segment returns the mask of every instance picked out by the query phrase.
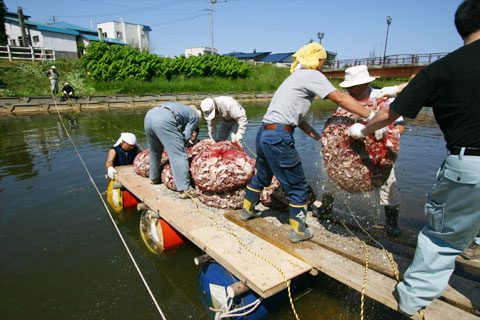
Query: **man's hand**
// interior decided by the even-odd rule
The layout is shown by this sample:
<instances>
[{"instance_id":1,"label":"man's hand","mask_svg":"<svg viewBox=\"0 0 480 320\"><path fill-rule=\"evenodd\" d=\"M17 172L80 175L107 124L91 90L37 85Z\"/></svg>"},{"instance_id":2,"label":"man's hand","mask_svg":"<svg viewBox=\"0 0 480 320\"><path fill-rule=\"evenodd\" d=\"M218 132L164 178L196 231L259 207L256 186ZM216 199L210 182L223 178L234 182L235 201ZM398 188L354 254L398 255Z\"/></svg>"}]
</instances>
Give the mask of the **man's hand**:
<instances>
[{"instance_id":1,"label":"man's hand","mask_svg":"<svg viewBox=\"0 0 480 320\"><path fill-rule=\"evenodd\" d=\"M349 129L349 134L352 138L357 139L361 139L365 138L363 131L365 129L365 125L364 125L360 123L354 123Z\"/></svg>"},{"instance_id":2,"label":"man's hand","mask_svg":"<svg viewBox=\"0 0 480 320\"><path fill-rule=\"evenodd\" d=\"M376 130L374 134L376 140L382 140L386 138L388 130L388 127L383 127L383 128Z\"/></svg>"},{"instance_id":3,"label":"man's hand","mask_svg":"<svg viewBox=\"0 0 480 320\"><path fill-rule=\"evenodd\" d=\"M115 167L112 166L108 167L107 172L108 179L109 178L113 180L114 178L114 174L118 173L117 172L114 168Z\"/></svg>"},{"instance_id":4,"label":"man's hand","mask_svg":"<svg viewBox=\"0 0 480 320\"><path fill-rule=\"evenodd\" d=\"M242 138L243 138L242 134L238 133L233 133L232 132L231 137L232 142L239 143L241 143Z\"/></svg>"}]
</instances>

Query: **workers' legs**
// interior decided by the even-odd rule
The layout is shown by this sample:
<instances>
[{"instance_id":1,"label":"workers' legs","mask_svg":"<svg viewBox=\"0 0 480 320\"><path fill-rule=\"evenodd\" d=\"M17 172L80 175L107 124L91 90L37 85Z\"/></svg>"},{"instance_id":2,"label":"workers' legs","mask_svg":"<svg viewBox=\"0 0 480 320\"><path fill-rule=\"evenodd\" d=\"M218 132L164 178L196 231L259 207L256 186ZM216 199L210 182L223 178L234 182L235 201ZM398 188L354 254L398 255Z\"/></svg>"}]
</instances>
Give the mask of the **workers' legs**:
<instances>
[{"instance_id":1,"label":"workers' legs","mask_svg":"<svg viewBox=\"0 0 480 320\"><path fill-rule=\"evenodd\" d=\"M419 233L414 259L404 275L404 280L397 285L397 290L399 297L399 306L402 311L412 315L420 309L429 305L433 299L439 297L445 288L454 269L456 257L471 244L480 229L480 209L477 202L480 197L480 157L472 156L454 156L450 155L445 162L440 172L436 183L430 193L425 208L425 212L428 223Z\"/></svg>"},{"instance_id":2,"label":"workers' legs","mask_svg":"<svg viewBox=\"0 0 480 320\"><path fill-rule=\"evenodd\" d=\"M401 231L398 227L398 220L400 200L400 194L396 180L394 169L394 167L391 168L390 174L388 178L384 184L380 187L379 191L380 205L384 207L385 217L385 230L386 234L392 237L398 237L401 235Z\"/></svg>"},{"instance_id":3,"label":"workers' legs","mask_svg":"<svg viewBox=\"0 0 480 320\"><path fill-rule=\"evenodd\" d=\"M56 79L50 79L51 88L51 92L54 94L57 94L59 90L58 87L58 80Z\"/></svg>"},{"instance_id":4,"label":"workers' legs","mask_svg":"<svg viewBox=\"0 0 480 320\"><path fill-rule=\"evenodd\" d=\"M272 171L269 165L262 148L262 142L261 144L262 137L265 132L264 128L262 126L257 133L256 142L256 147L257 157L255 166L257 173L252 178L248 184L241 215L242 220L246 221L261 214L255 210L255 206L260 202L260 194L264 187L266 187L270 185L273 175Z\"/></svg>"},{"instance_id":5,"label":"workers' legs","mask_svg":"<svg viewBox=\"0 0 480 320\"><path fill-rule=\"evenodd\" d=\"M230 132L231 132L233 127L237 124L236 121L232 121L222 121L218 126L217 132L216 141L223 141L228 140L230 136Z\"/></svg>"},{"instance_id":6,"label":"workers' legs","mask_svg":"<svg viewBox=\"0 0 480 320\"><path fill-rule=\"evenodd\" d=\"M150 180L154 183L159 183L161 179L161 175L160 166L162 154L164 149L163 145L159 139L154 129L154 123L159 120L162 115L158 107L150 110L147 113L144 120L144 126L150 151L150 163L149 176Z\"/></svg>"},{"instance_id":7,"label":"workers' legs","mask_svg":"<svg viewBox=\"0 0 480 320\"><path fill-rule=\"evenodd\" d=\"M308 185L305 178L300 158L295 148L293 134L293 132L285 131L282 125L275 130L265 130L261 140L261 148L269 167L280 183L283 189L289 194L290 222L291 229L289 234L291 242L297 242L310 239L313 235L313 231L306 226L306 215L308 199Z\"/></svg>"}]
</instances>

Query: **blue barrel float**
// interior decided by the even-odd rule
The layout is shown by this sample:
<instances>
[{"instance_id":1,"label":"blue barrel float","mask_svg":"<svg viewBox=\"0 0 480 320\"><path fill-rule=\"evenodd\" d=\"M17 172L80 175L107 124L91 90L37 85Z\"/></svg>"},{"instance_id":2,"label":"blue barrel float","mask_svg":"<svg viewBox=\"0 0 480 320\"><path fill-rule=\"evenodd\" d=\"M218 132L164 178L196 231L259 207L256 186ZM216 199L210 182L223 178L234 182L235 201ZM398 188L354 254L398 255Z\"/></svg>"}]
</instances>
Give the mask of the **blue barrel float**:
<instances>
[{"instance_id":1,"label":"blue barrel float","mask_svg":"<svg viewBox=\"0 0 480 320\"><path fill-rule=\"evenodd\" d=\"M215 317L215 312L211 311L210 308L219 309L228 302L227 287L239 281L236 277L222 266L216 262L208 262L203 265L201 269L198 281L198 288L202 304L207 308L212 319ZM235 319L258 320L272 313L282 305L289 302L287 290L285 289L279 293L262 301L258 307L250 314L242 316L229 315L228 319ZM231 309L235 309L243 307L253 303L261 297L250 289L249 291L234 298ZM292 280L291 284L292 296L295 296L307 291L311 282L311 276L307 274L306 277L302 277Z\"/></svg>"}]
</instances>

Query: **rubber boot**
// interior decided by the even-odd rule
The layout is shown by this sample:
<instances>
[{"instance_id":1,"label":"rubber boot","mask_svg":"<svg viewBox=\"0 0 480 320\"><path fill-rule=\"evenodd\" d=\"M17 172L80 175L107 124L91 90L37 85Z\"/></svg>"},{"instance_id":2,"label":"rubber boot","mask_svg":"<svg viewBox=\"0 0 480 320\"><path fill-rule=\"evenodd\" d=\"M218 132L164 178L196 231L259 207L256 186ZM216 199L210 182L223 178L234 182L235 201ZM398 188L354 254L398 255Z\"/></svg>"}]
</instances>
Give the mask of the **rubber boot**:
<instances>
[{"instance_id":1,"label":"rubber boot","mask_svg":"<svg viewBox=\"0 0 480 320\"><path fill-rule=\"evenodd\" d=\"M241 214L241 218L244 222L257 217L261 214L258 210L255 210L255 206L260 202L260 194L261 190L257 190L247 186L246 194L243 202L243 206Z\"/></svg>"},{"instance_id":2,"label":"rubber boot","mask_svg":"<svg viewBox=\"0 0 480 320\"><path fill-rule=\"evenodd\" d=\"M307 205L302 206L298 206L290 204L289 206L290 214L290 220L289 220L291 228L289 232L289 238L291 242L296 243L307 240L313 237L313 231L307 227L306 222Z\"/></svg>"},{"instance_id":3,"label":"rubber boot","mask_svg":"<svg viewBox=\"0 0 480 320\"><path fill-rule=\"evenodd\" d=\"M332 214L334 201L334 195L330 193L323 193L322 198L322 203L320 207L316 207L312 205L311 209L312 211L312 215L320 219L326 219L324 220L330 219L332 218Z\"/></svg>"},{"instance_id":4,"label":"rubber boot","mask_svg":"<svg viewBox=\"0 0 480 320\"><path fill-rule=\"evenodd\" d=\"M387 235L391 237L398 237L401 235L401 231L398 227L398 223L399 207L397 206L384 206L385 214L385 230Z\"/></svg>"}]
</instances>

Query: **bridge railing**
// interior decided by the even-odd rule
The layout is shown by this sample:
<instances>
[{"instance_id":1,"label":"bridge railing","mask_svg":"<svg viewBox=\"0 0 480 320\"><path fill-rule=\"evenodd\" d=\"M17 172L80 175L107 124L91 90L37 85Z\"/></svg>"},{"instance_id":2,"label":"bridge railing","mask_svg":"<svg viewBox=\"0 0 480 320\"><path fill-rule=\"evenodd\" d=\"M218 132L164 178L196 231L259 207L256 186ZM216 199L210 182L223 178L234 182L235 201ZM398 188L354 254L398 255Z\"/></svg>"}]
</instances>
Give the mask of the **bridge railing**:
<instances>
[{"instance_id":1,"label":"bridge railing","mask_svg":"<svg viewBox=\"0 0 480 320\"><path fill-rule=\"evenodd\" d=\"M325 63L324 69L332 70L333 69L344 69L348 67L360 65L366 65L370 67L378 67L400 65L427 65L443 57L449 53L429 53L427 54L403 54L391 55L384 57L377 57L357 59L339 60L329 61Z\"/></svg>"}]
</instances>

